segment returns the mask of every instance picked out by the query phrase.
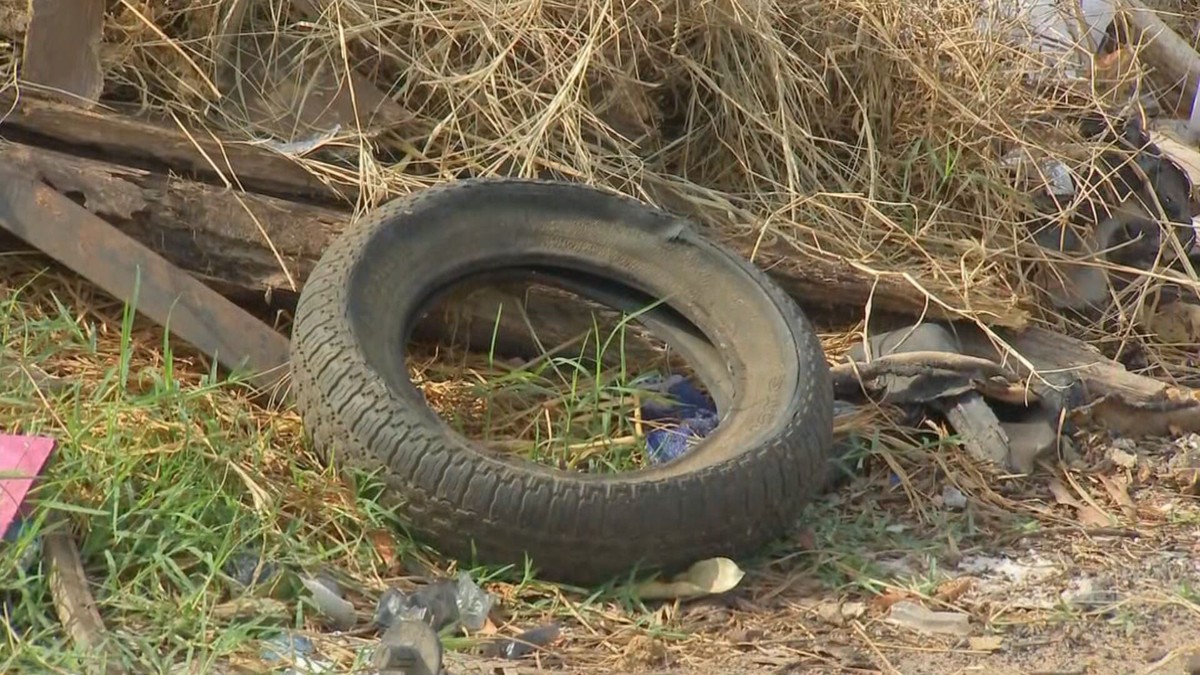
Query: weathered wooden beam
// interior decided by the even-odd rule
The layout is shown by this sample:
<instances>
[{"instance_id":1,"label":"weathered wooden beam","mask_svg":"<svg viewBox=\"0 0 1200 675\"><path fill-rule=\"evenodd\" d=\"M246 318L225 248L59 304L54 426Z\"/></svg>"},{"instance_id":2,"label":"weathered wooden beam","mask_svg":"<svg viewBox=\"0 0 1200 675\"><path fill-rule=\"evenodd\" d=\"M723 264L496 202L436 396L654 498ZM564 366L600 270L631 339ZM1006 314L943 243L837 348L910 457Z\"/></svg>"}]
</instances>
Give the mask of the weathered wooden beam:
<instances>
[{"instance_id":1,"label":"weathered wooden beam","mask_svg":"<svg viewBox=\"0 0 1200 675\"><path fill-rule=\"evenodd\" d=\"M229 190L198 182L0 140L0 162L67 195L93 213L155 250L173 263L197 275L250 289L298 288L332 235L345 225L346 213L322 207L258 194Z\"/></svg>"},{"instance_id":2,"label":"weathered wooden beam","mask_svg":"<svg viewBox=\"0 0 1200 675\"><path fill-rule=\"evenodd\" d=\"M131 303L138 310L231 370L249 369L254 382L268 391L278 385L288 369L288 339L135 240L113 228L109 223L84 209L62 193L11 164L0 164L0 226L68 267L116 297Z\"/></svg>"},{"instance_id":3,"label":"weathered wooden beam","mask_svg":"<svg viewBox=\"0 0 1200 675\"><path fill-rule=\"evenodd\" d=\"M256 194L233 191L198 182L18 144L0 143L0 162L67 195L89 210L190 272L223 285L261 290L289 288L289 275L300 286L323 250L350 217L343 211ZM1041 394L1052 396L1064 377L1078 379L1082 390L1080 421L1092 421L1129 435L1155 435L1177 430L1200 431L1200 404L1192 401L1190 392L1129 372L1082 342L1044 330L998 331L1019 356L998 349L980 329L961 325L956 330L967 354L1002 361L1024 376L1031 376L1027 363L1043 374L1058 374L1047 382L1032 376L1029 384ZM420 335L427 338L454 336L486 351L497 334L502 353L530 356L532 347L523 311L548 347L567 341L593 328L593 311L564 296L538 292L529 297L500 287L491 291L457 294L433 312ZM870 287L848 275L834 278L824 287L820 275L805 278L775 276L806 307L828 304L834 287L870 294ZM498 334L494 331L497 315L503 318Z\"/></svg>"},{"instance_id":4,"label":"weathered wooden beam","mask_svg":"<svg viewBox=\"0 0 1200 675\"><path fill-rule=\"evenodd\" d=\"M25 41L21 73L23 80L49 89L51 96L61 97L69 103L87 108L95 104L103 89L103 76L99 52L103 31L105 0L29 0L30 19Z\"/></svg>"},{"instance_id":5,"label":"weathered wooden beam","mask_svg":"<svg viewBox=\"0 0 1200 675\"><path fill-rule=\"evenodd\" d=\"M357 198L358 186L324 182L293 159L260 146L220 138L207 131L195 129L188 131L110 113L106 114L41 99L28 92L8 88L0 92L0 137L19 142L101 159L110 162L152 170L175 173L220 186L230 185L251 191L317 203L334 204L353 204Z\"/></svg>"}]
</instances>

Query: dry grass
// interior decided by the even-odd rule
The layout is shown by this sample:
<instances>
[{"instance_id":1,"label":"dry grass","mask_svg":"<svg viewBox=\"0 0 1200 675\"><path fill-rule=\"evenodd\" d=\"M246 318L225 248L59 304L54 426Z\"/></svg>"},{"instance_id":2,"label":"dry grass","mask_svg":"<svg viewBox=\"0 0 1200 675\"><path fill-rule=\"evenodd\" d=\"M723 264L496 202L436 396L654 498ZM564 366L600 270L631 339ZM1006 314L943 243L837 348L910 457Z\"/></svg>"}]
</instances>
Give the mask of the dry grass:
<instances>
[{"instance_id":1,"label":"dry grass","mask_svg":"<svg viewBox=\"0 0 1200 675\"><path fill-rule=\"evenodd\" d=\"M1046 255L1029 240L1029 208L1000 159L1014 149L1063 159L1075 169L1091 163L1098 149L1080 144L1072 116L1085 109L1117 112L1133 105L1132 84L1153 90L1140 67L1081 69L1078 77L1054 87L1033 87L1029 77L1045 71L1043 61L978 28L979 11L973 2L859 0L831 3L812 0L590 3L333 1L176 3L124 0L113 5L105 43L106 100L172 114L182 122L223 127L238 136L299 140L320 132L297 122L292 112L313 102L311 84L319 70L341 79L353 68L397 101L408 119L382 133L347 126L303 161L315 172L362 188L363 207L431 183L475 175L544 175L599 184L697 218L722 238L755 241L763 264L801 267L809 255L845 262L864 275L902 280L933 303L987 323L1020 321L1025 312L1094 341L1154 342L1137 323L1138 309L1162 279L1137 290L1110 314L1112 321L1069 324L1044 307L1029 268ZM1177 350L1154 348L1151 356L1179 375Z\"/></svg>"}]
</instances>

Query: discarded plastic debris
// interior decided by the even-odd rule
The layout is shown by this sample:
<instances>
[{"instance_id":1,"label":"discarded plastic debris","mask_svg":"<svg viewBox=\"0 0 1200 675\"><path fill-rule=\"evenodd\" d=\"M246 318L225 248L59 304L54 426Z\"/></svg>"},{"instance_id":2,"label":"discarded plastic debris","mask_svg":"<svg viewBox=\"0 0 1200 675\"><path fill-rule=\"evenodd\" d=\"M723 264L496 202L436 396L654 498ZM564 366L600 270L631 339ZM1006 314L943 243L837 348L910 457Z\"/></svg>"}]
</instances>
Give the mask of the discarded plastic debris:
<instances>
[{"instance_id":1,"label":"discarded plastic debris","mask_svg":"<svg viewBox=\"0 0 1200 675\"><path fill-rule=\"evenodd\" d=\"M685 419L675 428L666 428L656 429L647 434L647 446L651 461L657 464L667 462L684 455L694 442L707 436L718 426L718 420L715 414L707 413L701 413L694 417Z\"/></svg>"},{"instance_id":2,"label":"discarded plastic debris","mask_svg":"<svg viewBox=\"0 0 1200 675\"><path fill-rule=\"evenodd\" d=\"M426 585L411 593L407 593L398 589L390 588L381 596L374 617L375 624L385 630L400 621L409 620L423 621L437 631L459 620L459 612L457 598L457 582L449 580L441 580Z\"/></svg>"},{"instance_id":3,"label":"discarded plastic debris","mask_svg":"<svg viewBox=\"0 0 1200 675\"><path fill-rule=\"evenodd\" d=\"M273 637L265 642L262 652L262 658L267 661L290 660L294 661L301 657L314 653L314 647L310 639L302 635L291 633L286 633Z\"/></svg>"},{"instance_id":4,"label":"discarded plastic debris","mask_svg":"<svg viewBox=\"0 0 1200 675\"><path fill-rule=\"evenodd\" d=\"M974 651L994 652L1000 650L1004 645L1002 636L982 636L969 638L969 648Z\"/></svg>"},{"instance_id":5,"label":"discarded plastic debris","mask_svg":"<svg viewBox=\"0 0 1200 675\"><path fill-rule=\"evenodd\" d=\"M304 675L334 672L334 666L330 662L313 658L314 647L310 639L304 636L292 633L286 633L267 640L260 657L265 661L272 662L284 661L292 663L291 667L281 673L281 675Z\"/></svg>"},{"instance_id":6,"label":"discarded plastic debris","mask_svg":"<svg viewBox=\"0 0 1200 675\"><path fill-rule=\"evenodd\" d=\"M657 392L671 399L667 401L649 400L643 403L640 413L644 421L656 423L656 427L647 434L647 449L651 462L658 464L673 460L685 454L693 443L712 433L719 423L716 407L711 398L702 392L684 376L676 374L659 381L653 379L644 384L646 390Z\"/></svg>"},{"instance_id":7,"label":"discarded plastic debris","mask_svg":"<svg viewBox=\"0 0 1200 675\"><path fill-rule=\"evenodd\" d=\"M955 635L965 637L970 634L969 616L961 613L951 612L932 611L914 602L906 600L892 605L889 614L888 620L897 625L924 633Z\"/></svg>"},{"instance_id":8,"label":"discarded plastic debris","mask_svg":"<svg viewBox=\"0 0 1200 675\"><path fill-rule=\"evenodd\" d=\"M36 478L43 469L56 444L55 440L48 437L34 436L0 435L0 534L5 533L16 518L23 503Z\"/></svg>"},{"instance_id":9,"label":"discarded plastic debris","mask_svg":"<svg viewBox=\"0 0 1200 675\"><path fill-rule=\"evenodd\" d=\"M731 560L724 558L713 558L695 563L687 570L668 581L654 580L644 582L636 587L635 592L643 600L664 599L686 599L727 592L737 586L744 576L744 572Z\"/></svg>"},{"instance_id":10,"label":"discarded plastic debris","mask_svg":"<svg viewBox=\"0 0 1200 675\"><path fill-rule=\"evenodd\" d=\"M353 628L356 622L356 616L354 606L349 602L342 598L338 589L333 588L317 578L307 577L301 577L299 581L310 591L312 603L333 629L340 631L345 631Z\"/></svg>"},{"instance_id":11,"label":"discarded plastic debris","mask_svg":"<svg viewBox=\"0 0 1200 675\"><path fill-rule=\"evenodd\" d=\"M341 124L335 123L333 128L317 133L305 138L286 142L273 139L255 140L250 143L268 147L276 152L293 157L301 157L308 154L333 140L341 130Z\"/></svg>"},{"instance_id":12,"label":"discarded plastic debris","mask_svg":"<svg viewBox=\"0 0 1200 675\"><path fill-rule=\"evenodd\" d=\"M274 580L278 571L278 566L269 560L265 560L261 551L257 552L243 551L231 557L223 567L223 571L241 587L245 589L256 586L263 586Z\"/></svg>"},{"instance_id":13,"label":"discarded plastic debris","mask_svg":"<svg viewBox=\"0 0 1200 675\"><path fill-rule=\"evenodd\" d=\"M1040 54L1044 73L1072 79L1079 77L1084 70L1083 55L1076 45L1084 44L1087 52L1099 47L1105 31L1115 16L1115 3L1110 0L1080 0L1077 6L1078 16L1051 0L984 0L977 30L986 35L996 33L1001 25L1008 28L1008 42L1026 47L1034 54Z\"/></svg>"},{"instance_id":14,"label":"discarded plastic debris","mask_svg":"<svg viewBox=\"0 0 1200 675\"><path fill-rule=\"evenodd\" d=\"M1064 590L1060 596L1067 604L1075 608L1087 611L1101 609L1117 604L1122 600L1121 594L1114 590L1104 588L1103 584L1099 584L1091 578L1084 578L1073 583L1071 588Z\"/></svg>"},{"instance_id":15,"label":"discarded plastic debris","mask_svg":"<svg viewBox=\"0 0 1200 675\"><path fill-rule=\"evenodd\" d=\"M463 627L470 631L477 631L483 628L487 621L488 615L495 601L493 596L479 587L464 570L459 572L455 597L459 620Z\"/></svg>"},{"instance_id":16,"label":"discarded plastic debris","mask_svg":"<svg viewBox=\"0 0 1200 675\"><path fill-rule=\"evenodd\" d=\"M964 573L976 576L985 576L994 578L1003 577L1008 581L1016 584L1035 583L1049 578L1059 573L1059 569L1050 562L1039 559L1035 559L1027 562L1017 561L1007 557L971 556L962 559L957 566L958 570Z\"/></svg>"},{"instance_id":17,"label":"discarded plastic debris","mask_svg":"<svg viewBox=\"0 0 1200 675\"><path fill-rule=\"evenodd\" d=\"M416 675L438 675L442 667L443 649L438 635L426 622L418 620L402 620L392 625L384 634L372 658L372 665L383 675L391 674Z\"/></svg>"},{"instance_id":18,"label":"discarded plastic debris","mask_svg":"<svg viewBox=\"0 0 1200 675\"><path fill-rule=\"evenodd\" d=\"M1035 171L1046 183L1045 187L1050 194L1056 197L1067 198L1072 197L1076 192L1076 187L1070 171L1067 166L1058 160L1047 157L1035 162L1026 149L1022 148L1017 148L1004 155L1001 160L1001 164L1006 167L1017 171Z\"/></svg>"},{"instance_id":19,"label":"discarded plastic debris","mask_svg":"<svg viewBox=\"0 0 1200 675\"><path fill-rule=\"evenodd\" d=\"M512 660L520 659L537 649L546 646L558 639L561 633L560 627L556 622L525 631L514 637L501 639L494 643L490 651L500 657Z\"/></svg>"}]
</instances>

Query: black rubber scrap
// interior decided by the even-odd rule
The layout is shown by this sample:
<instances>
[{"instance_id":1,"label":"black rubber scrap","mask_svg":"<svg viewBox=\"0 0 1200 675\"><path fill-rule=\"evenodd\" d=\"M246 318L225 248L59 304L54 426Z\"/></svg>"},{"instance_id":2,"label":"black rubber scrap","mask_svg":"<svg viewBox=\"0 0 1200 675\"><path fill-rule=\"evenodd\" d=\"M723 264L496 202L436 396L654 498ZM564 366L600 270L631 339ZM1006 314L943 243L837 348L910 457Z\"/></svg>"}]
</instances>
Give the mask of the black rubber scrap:
<instances>
[{"instance_id":1,"label":"black rubber scrap","mask_svg":"<svg viewBox=\"0 0 1200 675\"><path fill-rule=\"evenodd\" d=\"M793 526L805 505L826 485L832 439L832 388L827 363L815 332L794 301L751 264L696 233L686 221L625 198L578 184L504 179L463 181L419 192L391 203L351 225L327 250L306 283L300 299L292 341L293 378L298 406L317 450L331 461L383 472L390 501L412 526L447 554L493 564L525 565L528 555L542 577L581 584L601 583L628 573L635 565L672 571L709 557L749 555ZM476 447L452 431L426 404L406 373L404 348L419 312L457 281L516 268L575 283L575 288L603 288L604 300L645 307L663 301L644 316L666 342L686 357L719 402L720 425L706 440L676 460L639 471L608 475L561 471Z\"/></svg>"}]
</instances>

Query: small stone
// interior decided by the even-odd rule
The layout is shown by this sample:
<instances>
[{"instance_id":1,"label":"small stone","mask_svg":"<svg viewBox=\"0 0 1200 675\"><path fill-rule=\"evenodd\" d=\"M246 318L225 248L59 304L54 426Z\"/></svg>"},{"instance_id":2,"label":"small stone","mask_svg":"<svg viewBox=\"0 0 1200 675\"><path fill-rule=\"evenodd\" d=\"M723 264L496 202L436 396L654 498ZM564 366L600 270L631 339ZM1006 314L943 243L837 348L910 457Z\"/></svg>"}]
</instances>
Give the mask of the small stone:
<instances>
[{"instance_id":1,"label":"small stone","mask_svg":"<svg viewBox=\"0 0 1200 675\"><path fill-rule=\"evenodd\" d=\"M964 509L967 505L967 499L965 495L955 487L946 484L942 489L942 501L948 509L959 510Z\"/></svg>"},{"instance_id":2,"label":"small stone","mask_svg":"<svg viewBox=\"0 0 1200 675\"><path fill-rule=\"evenodd\" d=\"M1109 459L1117 466L1127 469L1134 469L1137 465L1138 460L1137 455L1119 448L1114 447L1109 450Z\"/></svg>"},{"instance_id":3,"label":"small stone","mask_svg":"<svg viewBox=\"0 0 1200 675\"><path fill-rule=\"evenodd\" d=\"M829 624L839 627L845 625L845 618L842 612L841 606L836 602L824 602L816 607L816 611L821 620Z\"/></svg>"},{"instance_id":4,"label":"small stone","mask_svg":"<svg viewBox=\"0 0 1200 675\"><path fill-rule=\"evenodd\" d=\"M1179 451L1168 463L1172 478L1182 493L1188 495L1200 495L1200 450L1193 449Z\"/></svg>"},{"instance_id":5,"label":"small stone","mask_svg":"<svg viewBox=\"0 0 1200 675\"><path fill-rule=\"evenodd\" d=\"M841 614L845 619L852 620L860 618L866 614L867 606L864 602L845 602L841 608Z\"/></svg>"},{"instance_id":6,"label":"small stone","mask_svg":"<svg viewBox=\"0 0 1200 675\"><path fill-rule=\"evenodd\" d=\"M1200 652L1194 652L1189 657L1185 664L1184 672L1188 675L1200 675Z\"/></svg>"},{"instance_id":7,"label":"small stone","mask_svg":"<svg viewBox=\"0 0 1200 675\"><path fill-rule=\"evenodd\" d=\"M994 652L1000 650L1003 646L1003 638L1000 636L979 636L969 638L969 646L971 650L976 651Z\"/></svg>"}]
</instances>

